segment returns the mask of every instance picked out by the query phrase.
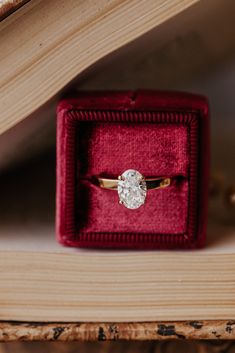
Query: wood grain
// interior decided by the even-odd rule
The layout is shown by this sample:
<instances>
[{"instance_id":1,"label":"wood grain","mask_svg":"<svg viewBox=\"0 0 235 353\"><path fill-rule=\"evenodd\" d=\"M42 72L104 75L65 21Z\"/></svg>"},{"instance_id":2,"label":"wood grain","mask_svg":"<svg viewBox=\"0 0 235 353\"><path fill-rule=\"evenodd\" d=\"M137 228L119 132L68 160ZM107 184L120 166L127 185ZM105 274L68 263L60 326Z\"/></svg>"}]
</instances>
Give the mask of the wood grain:
<instances>
[{"instance_id":1,"label":"wood grain","mask_svg":"<svg viewBox=\"0 0 235 353\"><path fill-rule=\"evenodd\" d=\"M0 322L0 341L8 342L11 341L63 341L106 341L129 340L167 340L171 339L210 340L230 340L235 339L235 321L213 320L215 321L193 321L171 322L157 322L135 323L48 323Z\"/></svg>"}]
</instances>

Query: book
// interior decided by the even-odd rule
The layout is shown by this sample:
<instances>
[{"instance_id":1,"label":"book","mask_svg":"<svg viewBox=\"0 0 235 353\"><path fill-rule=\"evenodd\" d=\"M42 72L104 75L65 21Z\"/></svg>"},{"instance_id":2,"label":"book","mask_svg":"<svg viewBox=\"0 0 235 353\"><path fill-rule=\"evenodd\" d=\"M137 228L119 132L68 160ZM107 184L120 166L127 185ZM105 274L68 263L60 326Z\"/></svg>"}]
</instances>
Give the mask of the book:
<instances>
[{"instance_id":1,"label":"book","mask_svg":"<svg viewBox=\"0 0 235 353\"><path fill-rule=\"evenodd\" d=\"M52 148L51 151L26 163L15 166L13 170L0 175L0 192L1 196L0 211L1 218L0 227L0 320L33 322L37 321L46 322L147 322L194 320L233 320L235 313L234 291L235 287L235 246L234 209L229 211L220 200L212 200L213 208L208 231L206 248L194 251L142 251L82 250L64 247L56 243L54 221L55 191L55 152ZM229 146L223 139L218 146L223 154L222 160L229 175L233 175L233 166L228 157L228 146L234 147L232 136L229 136Z\"/></svg>"},{"instance_id":2,"label":"book","mask_svg":"<svg viewBox=\"0 0 235 353\"><path fill-rule=\"evenodd\" d=\"M55 243L53 206L55 181L53 172L36 158L33 165L22 172L22 167L14 169L9 183L9 175L1 176L0 189L1 198L0 209L1 220L0 231L0 320L53 321L115 322L198 319L233 319L235 311L234 302L234 269L235 251L234 216L227 226L217 220L222 217L220 210L210 226L207 247L202 250L190 252L140 252L81 250L64 248ZM39 131L53 125L53 114L44 115L44 107L48 104L53 108L64 86L89 67L90 80L83 82L85 88L110 87L110 78L101 71L99 81L90 65L110 53L117 54L115 50L141 35L191 5L196 1L158 1L138 2L103 1L93 5L93 2L57 2L56 8L53 2L43 2L35 0L28 3L0 23L1 57L0 131L2 144L0 156L6 164L22 149L25 156ZM232 126L232 104L229 111L225 109L229 106L226 93L218 100L218 91L212 87L219 87L221 92L232 91L223 82L225 77L230 77L230 71L213 77L212 57L222 65L232 52L232 31L228 30L232 22L225 15L226 11L232 14L231 8L217 3L217 12L205 11L204 21L195 21L206 36L202 38L192 31L185 37L180 36L178 51L175 59L175 40L162 47L159 65L153 59L158 53L150 59L148 72L139 70L144 79L140 80L133 69L132 76L128 76L128 65L124 77L116 70L117 81L113 80L111 86L118 87L149 86L150 75L152 88L159 84L165 88L187 88L191 86L200 92L211 93L213 100L213 120L219 127L218 132L219 140L213 140L215 154L221 154L222 149L226 151L225 158L216 160L216 165L230 171L231 179L235 173L231 162L233 154L233 130L226 126ZM172 79L165 80L169 67L174 74L175 64L181 62L182 52L187 53L187 42L195 44L192 54L204 52L202 65L197 61L185 71L185 63L192 64L191 57L183 56L185 60ZM198 85L187 80L187 74L205 73L210 65L212 81L202 81ZM48 145L48 139L42 136L37 149L42 152ZM227 41L213 41L215 27ZM175 36L178 24L168 29ZM187 33L182 20L180 33ZM34 169L39 179L34 179L30 173ZM206 32L203 24L207 23L211 30ZM220 19L225 19L226 25L220 25ZM165 66L166 47L168 62ZM80 74L78 88L82 85ZM54 168L53 159L48 163ZM108 72L114 72L111 64ZM201 2L201 11L206 6ZM53 128L49 135L54 136ZM165 35L161 39L164 45ZM116 62L116 69L121 64ZM207 57L206 66L203 60ZM43 174L49 171L50 176ZM223 126L223 140L221 130Z\"/></svg>"},{"instance_id":3,"label":"book","mask_svg":"<svg viewBox=\"0 0 235 353\"><path fill-rule=\"evenodd\" d=\"M207 95L213 108L214 125L218 125L218 131L224 130L224 117L229 115L230 123L233 123L231 108L234 100L227 95L218 99L218 94L214 87L220 87L222 92L232 91L233 68L230 64L234 46L233 23L233 15L234 4L230 2L224 6L218 1L204 3L199 1L192 6L186 1L178 1L179 5L177 16L172 15L177 2L154 1L151 6L159 5L162 16L168 7L172 4L161 23L157 19L155 10L151 16L156 16L155 27L145 33L131 33L131 37L125 38L125 44L119 46L117 50L113 50L116 45L115 39L109 52L90 66L88 61L84 61L83 65L88 65L84 71L77 64L77 72L74 66L80 61L79 51L82 46L83 42L79 43L80 47L72 48L76 53L75 57L71 57L65 52L57 50L48 52L53 40L63 33L67 33L76 23L75 19L67 24L63 22L70 16L77 16L76 12L81 6L80 2L66 2L66 16L60 16L59 22L53 14L51 3L40 4L36 1L30 1L0 23L1 42L0 71L0 105L1 109L0 122L0 173L4 169L11 167L27 159L32 158L51 147L55 140L55 131L54 126L56 106L60 98L71 90L115 90L147 88L165 90L181 90ZM61 70L68 70L60 79L65 80L70 70L70 60L74 59L72 67L76 79L68 78L69 84L56 89L53 82L57 79L57 75L47 75L54 70L54 62L59 54L57 65L61 59ZM50 33L50 37L46 41L47 35L46 30L40 30L41 16L45 22L51 20L46 28L50 31L62 22L63 30ZM37 78L37 82L29 75L23 82L24 87L19 85L20 81L17 72L23 77L25 70L29 72L29 66ZM14 46L16 35L19 40L24 40L24 46ZM43 94L43 104L38 108L33 106ZM47 87L51 83L55 90L51 99ZM22 115L22 104L29 108L31 113ZM48 56L47 65L42 64L39 59ZM12 119L11 123L3 127L6 122L6 114ZM40 68L45 73L41 78L36 70ZM23 18L20 35L18 31L18 23ZM122 17L122 22L126 21L126 13L131 10L128 8ZM83 6L93 6L93 2L84 2ZM54 14L61 12L59 2ZM9 78L15 93L8 86ZM223 41L215 41L219 36L223 36ZM37 45L38 41L43 38L42 46ZM67 54L67 60L66 65L62 65L64 59ZM73 4L75 8L74 12L68 8ZM125 30L131 30L132 21ZM5 92L7 86L10 90L10 95ZM89 11L85 11L84 16L90 16ZM38 97L29 98L37 92ZM36 62L31 62L31 53ZM35 36L31 37L31 31L35 31ZM150 15L148 11L146 15L146 21ZM111 13L115 11L115 7L110 9ZM183 11L184 5L189 7ZM75 32L79 36L78 27ZM113 31L119 30L114 26ZM94 50L91 46L89 53ZM127 5L120 2L120 6ZM38 86L38 79L42 83ZM111 23L107 22L108 29ZM83 55L89 55L85 51ZM106 3L101 1L102 6ZM144 9L143 14L148 10ZM10 111L15 106L14 111ZM100 45L99 41L96 46Z\"/></svg>"},{"instance_id":4,"label":"book","mask_svg":"<svg viewBox=\"0 0 235 353\"><path fill-rule=\"evenodd\" d=\"M233 319L235 314L234 292L235 288L235 239L234 228L212 225L209 231L209 236L207 248L196 251L106 251L69 249L56 244L54 237L54 228L49 226L31 226L1 229L0 250L0 269L1 273L0 290L0 320L38 321L85 322L131 322L173 320Z\"/></svg>"},{"instance_id":5,"label":"book","mask_svg":"<svg viewBox=\"0 0 235 353\"><path fill-rule=\"evenodd\" d=\"M0 101L1 110L0 129L1 134L27 117L49 100L79 74L103 57L142 35L194 4L199 0L173 0L169 1L157 0L140 1L136 0L126 1L114 0L90 1L74 0L66 2L58 0L55 7L55 1L30 1L0 23L0 34L1 38L0 47L1 56L0 60L1 76L0 84L1 88Z\"/></svg>"}]
</instances>

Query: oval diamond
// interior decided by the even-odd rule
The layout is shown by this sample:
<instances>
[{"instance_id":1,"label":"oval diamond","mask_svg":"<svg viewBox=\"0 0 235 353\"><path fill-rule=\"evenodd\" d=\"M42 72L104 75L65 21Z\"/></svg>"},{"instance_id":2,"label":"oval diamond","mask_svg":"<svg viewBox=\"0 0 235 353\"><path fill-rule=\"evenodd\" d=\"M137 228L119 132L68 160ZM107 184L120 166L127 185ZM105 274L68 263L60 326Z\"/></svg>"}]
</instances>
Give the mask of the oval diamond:
<instances>
[{"instance_id":1,"label":"oval diamond","mask_svg":"<svg viewBox=\"0 0 235 353\"><path fill-rule=\"evenodd\" d=\"M119 178L118 185L118 193L120 201L120 203L130 209L136 209L143 205L145 201L147 190L146 182L142 174L135 170L129 169L124 172Z\"/></svg>"}]
</instances>

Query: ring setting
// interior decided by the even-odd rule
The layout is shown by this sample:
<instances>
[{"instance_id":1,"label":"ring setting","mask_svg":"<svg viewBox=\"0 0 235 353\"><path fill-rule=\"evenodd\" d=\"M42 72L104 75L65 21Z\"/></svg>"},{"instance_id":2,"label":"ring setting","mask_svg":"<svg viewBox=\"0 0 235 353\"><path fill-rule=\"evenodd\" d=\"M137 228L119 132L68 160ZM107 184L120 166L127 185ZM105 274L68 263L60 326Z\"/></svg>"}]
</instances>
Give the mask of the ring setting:
<instances>
[{"instance_id":1,"label":"ring setting","mask_svg":"<svg viewBox=\"0 0 235 353\"><path fill-rule=\"evenodd\" d=\"M164 188L170 185L171 181L171 178L162 177L147 179L138 171L133 169L128 169L123 173L116 179L112 179L98 178L98 182L100 187L107 189L113 190L117 190L119 198L119 203L123 205L129 209L137 209L145 203L147 194L147 190Z\"/></svg>"},{"instance_id":2,"label":"ring setting","mask_svg":"<svg viewBox=\"0 0 235 353\"><path fill-rule=\"evenodd\" d=\"M118 179L118 184L117 189L119 197L119 203L130 209L136 209L138 208L145 203L145 201L147 193L147 187L145 179L141 173L135 170L126 170Z\"/></svg>"}]
</instances>

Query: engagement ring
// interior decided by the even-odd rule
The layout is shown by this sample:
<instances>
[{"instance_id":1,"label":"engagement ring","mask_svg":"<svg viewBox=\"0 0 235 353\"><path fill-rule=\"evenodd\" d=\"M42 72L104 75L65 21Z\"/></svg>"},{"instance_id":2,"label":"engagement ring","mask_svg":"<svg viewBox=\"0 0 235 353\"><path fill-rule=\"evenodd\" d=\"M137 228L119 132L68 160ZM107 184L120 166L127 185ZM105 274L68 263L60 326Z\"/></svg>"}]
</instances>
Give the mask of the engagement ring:
<instances>
[{"instance_id":1,"label":"engagement ring","mask_svg":"<svg viewBox=\"0 0 235 353\"><path fill-rule=\"evenodd\" d=\"M166 177L162 177L147 179L138 171L133 169L127 170L116 179L98 178L98 182L100 187L107 189L113 190L117 190L119 197L119 203L130 209L136 209L145 203L146 196L147 194L147 190L164 188L170 185L171 179Z\"/></svg>"}]
</instances>

